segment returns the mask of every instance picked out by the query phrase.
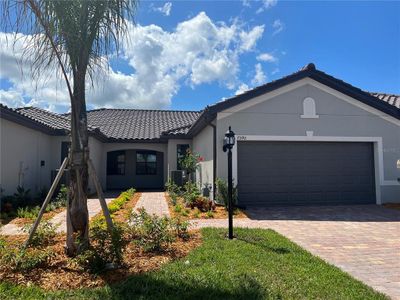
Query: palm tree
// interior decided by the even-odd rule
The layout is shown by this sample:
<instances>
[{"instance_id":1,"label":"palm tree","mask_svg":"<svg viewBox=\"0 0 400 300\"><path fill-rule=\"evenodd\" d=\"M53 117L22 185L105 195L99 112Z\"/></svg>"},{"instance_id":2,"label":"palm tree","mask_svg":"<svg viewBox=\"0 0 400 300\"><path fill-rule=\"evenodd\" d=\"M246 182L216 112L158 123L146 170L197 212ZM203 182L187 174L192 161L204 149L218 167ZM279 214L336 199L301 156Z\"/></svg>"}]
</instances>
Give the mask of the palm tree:
<instances>
[{"instance_id":1,"label":"palm tree","mask_svg":"<svg viewBox=\"0 0 400 300\"><path fill-rule=\"evenodd\" d=\"M67 215L67 236L66 251L68 255L73 256L87 249L89 245L89 224L87 204L88 170L89 151L85 92L87 79L91 80L95 70L102 70L108 65L104 57L119 50L122 36L126 35L128 22L132 21L138 0L3 0L3 20L6 30L10 29L17 33L22 31L29 40L29 48L25 49L29 55L33 55L32 76L36 77L42 70L53 66L64 79L69 93L71 105L71 144L69 160L70 179L68 208Z\"/></svg>"}]
</instances>

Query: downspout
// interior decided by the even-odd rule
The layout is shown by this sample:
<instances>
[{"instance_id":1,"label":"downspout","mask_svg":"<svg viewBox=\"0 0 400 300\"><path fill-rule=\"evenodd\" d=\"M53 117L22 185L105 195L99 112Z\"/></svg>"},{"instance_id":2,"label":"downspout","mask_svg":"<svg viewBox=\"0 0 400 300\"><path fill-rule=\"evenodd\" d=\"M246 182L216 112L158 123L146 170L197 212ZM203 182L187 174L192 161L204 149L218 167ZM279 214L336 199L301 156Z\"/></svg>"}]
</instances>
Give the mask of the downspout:
<instances>
[{"instance_id":1,"label":"downspout","mask_svg":"<svg viewBox=\"0 0 400 300\"><path fill-rule=\"evenodd\" d=\"M217 139L216 126L211 123L209 124L213 129L213 184L212 188L213 192L213 200L215 203L216 197L216 171L217 163L216 158L217 160L217 154L216 143Z\"/></svg>"}]
</instances>

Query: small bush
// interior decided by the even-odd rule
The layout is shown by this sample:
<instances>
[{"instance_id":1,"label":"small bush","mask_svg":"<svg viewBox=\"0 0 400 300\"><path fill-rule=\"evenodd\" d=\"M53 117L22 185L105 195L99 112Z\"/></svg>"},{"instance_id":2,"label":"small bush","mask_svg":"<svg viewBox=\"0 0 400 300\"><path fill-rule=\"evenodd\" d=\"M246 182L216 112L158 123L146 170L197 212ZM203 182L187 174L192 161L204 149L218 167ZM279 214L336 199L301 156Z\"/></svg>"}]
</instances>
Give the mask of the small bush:
<instances>
[{"instance_id":1,"label":"small bush","mask_svg":"<svg viewBox=\"0 0 400 300\"><path fill-rule=\"evenodd\" d=\"M224 180L220 178L216 178L216 199L217 203L221 204L227 207L228 203L228 186L227 181ZM237 187L233 186L232 197L233 203L236 204L237 202L238 194Z\"/></svg>"},{"instance_id":2,"label":"small bush","mask_svg":"<svg viewBox=\"0 0 400 300\"><path fill-rule=\"evenodd\" d=\"M130 200L136 192L135 189L131 188L126 191L122 192L117 198L111 201L112 202L108 204L108 208L111 215L112 214L116 212L122 208L124 204Z\"/></svg>"},{"instance_id":3,"label":"small bush","mask_svg":"<svg viewBox=\"0 0 400 300\"><path fill-rule=\"evenodd\" d=\"M182 221L181 219L177 218L174 218L176 219L171 219L171 226L176 233L177 236L185 240L189 239L190 235L188 230L190 225L191 224L187 221Z\"/></svg>"},{"instance_id":4,"label":"small bush","mask_svg":"<svg viewBox=\"0 0 400 300\"><path fill-rule=\"evenodd\" d=\"M193 213L193 217L195 218L199 218L200 216L200 210L198 208L194 208Z\"/></svg>"},{"instance_id":5,"label":"small bush","mask_svg":"<svg viewBox=\"0 0 400 300\"><path fill-rule=\"evenodd\" d=\"M25 190L25 188L21 186L18 186L16 190L16 193L14 193L14 200L18 206L25 206L30 203L31 200L30 189Z\"/></svg>"},{"instance_id":6,"label":"small bush","mask_svg":"<svg viewBox=\"0 0 400 300\"><path fill-rule=\"evenodd\" d=\"M200 196L200 192L196 184L189 181L184 186L183 198L186 205L189 206Z\"/></svg>"},{"instance_id":7,"label":"small bush","mask_svg":"<svg viewBox=\"0 0 400 300\"><path fill-rule=\"evenodd\" d=\"M189 216L190 212L190 210L189 209L185 209L181 211L181 215L186 217Z\"/></svg>"},{"instance_id":8,"label":"small bush","mask_svg":"<svg viewBox=\"0 0 400 300\"><path fill-rule=\"evenodd\" d=\"M56 230L58 226L53 224L49 221L45 221L40 223L30 243L30 246L36 247L40 246L42 247L47 245L51 243L56 235ZM23 231L27 233L29 233L32 227L32 225L27 225L23 227Z\"/></svg>"},{"instance_id":9,"label":"small bush","mask_svg":"<svg viewBox=\"0 0 400 300\"><path fill-rule=\"evenodd\" d=\"M176 204L178 205L175 205L174 210L176 213L181 213L183 209L181 205L180 204Z\"/></svg>"},{"instance_id":10,"label":"small bush","mask_svg":"<svg viewBox=\"0 0 400 300\"><path fill-rule=\"evenodd\" d=\"M206 217L209 218L214 218L214 213L211 211L207 211L206 213Z\"/></svg>"},{"instance_id":11,"label":"small bush","mask_svg":"<svg viewBox=\"0 0 400 300\"><path fill-rule=\"evenodd\" d=\"M34 206L36 207L19 207L17 210L17 215L19 218L34 219L37 217L40 210L40 207L38 206Z\"/></svg>"},{"instance_id":12,"label":"small bush","mask_svg":"<svg viewBox=\"0 0 400 300\"><path fill-rule=\"evenodd\" d=\"M0 262L9 266L10 269L16 271L28 271L40 267L44 266L47 264L51 257L55 256L54 252L48 249L44 250L34 249L21 250L18 248L11 248L3 251L3 254Z\"/></svg>"},{"instance_id":13,"label":"small bush","mask_svg":"<svg viewBox=\"0 0 400 300\"><path fill-rule=\"evenodd\" d=\"M91 247L86 251L75 258L75 261L82 267L93 273L97 273L101 272L106 268L107 264L113 264L117 266L121 264L123 260L123 250L126 244L124 237L124 233L125 229L123 224L115 223L115 221L112 233L109 232L104 217L103 218L99 218L91 224L90 239L91 237Z\"/></svg>"},{"instance_id":14,"label":"small bush","mask_svg":"<svg viewBox=\"0 0 400 300\"><path fill-rule=\"evenodd\" d=\"M170 220L166 217L159 217L155 215L149 215L144 209L140 209L138 213L133 212L131 216L130 221L131 233L133 238L143 250L147 252L156 251L162 251L169 247L170 244L174 239L170 226Z\"/></svg>"},{"instance_id":15,"label":"small bush","mask_svg":"<svg viewBox=\"0 0 400 300\"><path fill-rule=\"evenodd\" d=\"M204 212L212 210L215 210L215 204L209 199L205 197L198 197L192 202L191 202L189 206L193 209L196 208L201 211Z\"/></svg>"}]
</instances>

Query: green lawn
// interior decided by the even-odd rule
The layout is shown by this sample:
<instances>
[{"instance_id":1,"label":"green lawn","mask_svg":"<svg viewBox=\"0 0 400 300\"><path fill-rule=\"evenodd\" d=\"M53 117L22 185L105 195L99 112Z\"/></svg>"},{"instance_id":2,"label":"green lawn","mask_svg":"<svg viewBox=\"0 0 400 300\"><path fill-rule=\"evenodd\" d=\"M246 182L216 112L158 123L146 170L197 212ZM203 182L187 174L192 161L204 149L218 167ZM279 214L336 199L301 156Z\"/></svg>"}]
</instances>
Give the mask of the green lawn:
<instances>
[{"instance_id":1,"label":"green lawn","mask_svg":"<svg viewBox=\"0 0 400 300\"><path fill-rule=\"evenodd\" d=\"M227 230L203 228L204 244L195 250L187 257L182 260L166 265L159 271L141 275L133 276L123 283L96 289L88 289L47 293L35 287L19 287L4 283L0 283L0 299L58 299L63 298L110 299L388 299L334 267L313 256L285 238L271 230L251 229L236 229L237 240L230 241L223 238Z\"/></svg>"}]
</instances>

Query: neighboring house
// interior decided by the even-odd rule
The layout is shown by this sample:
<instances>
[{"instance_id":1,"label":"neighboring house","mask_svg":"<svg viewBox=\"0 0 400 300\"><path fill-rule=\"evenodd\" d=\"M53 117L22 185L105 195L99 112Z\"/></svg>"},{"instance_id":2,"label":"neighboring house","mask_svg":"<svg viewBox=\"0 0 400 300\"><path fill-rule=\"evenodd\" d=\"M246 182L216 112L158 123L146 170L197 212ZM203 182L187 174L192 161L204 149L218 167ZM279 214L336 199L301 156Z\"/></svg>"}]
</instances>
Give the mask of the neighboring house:
<instances>
[{"instance_id":1,"label":"neighboring house","mask_svg":"<svg viewBox=\"0 0 400 300\"><path fill-rule=\"evenodd\" d=\"M233 176L239 192L239 204L245 206L256 205L357 204L400 202L400 169L396 167L400 162L400 96L366 92L320 71L311 63L302 69L292 74L206 108L200 112L122 109L100 109L88 111L90 154L104 189L124 189L132 186L141 189L162 189L171 173L179 168L179 159L189 147L204 158L196 175L198 185L213 184L215 177L227 178L227 155L222 150L224 134L230 125L236 134L237 142L233 150ZM60 115L32 107L13 109L1 106L1 166L0 183L4 194L13 193L17 185L22 185L35 191L50 184L52 170L57 169L68 152L69 115Z\"/></svg>"}]
</instances>

